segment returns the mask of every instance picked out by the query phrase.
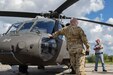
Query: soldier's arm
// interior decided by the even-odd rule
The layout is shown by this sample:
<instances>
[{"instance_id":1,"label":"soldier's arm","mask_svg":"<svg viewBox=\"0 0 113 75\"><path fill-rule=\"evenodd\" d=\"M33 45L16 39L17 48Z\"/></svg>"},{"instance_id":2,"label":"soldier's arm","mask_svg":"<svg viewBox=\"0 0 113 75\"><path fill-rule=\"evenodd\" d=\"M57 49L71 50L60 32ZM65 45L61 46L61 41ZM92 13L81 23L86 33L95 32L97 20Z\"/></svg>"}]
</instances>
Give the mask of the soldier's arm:
<instances>
[{"instance_id":1,"label":"soldier's arm","mask_svg":"<svg viewBox=\"0 0 113 75\"><path fill-rule=\"evenodd\" d=\"M85 46L86 46L87 50L89 50L90 46L89 45L86 35L82 29L80 27L80 35L81 39Z\"/></svg>"},{"instance_id":2,"label":"soldier's arm","mask_svg":"<svg viewBox=\"0 0 113 75\"><path fill-rule=\"evenodd\" d=\"M55 33L52 34L52 37L55 38L59 36L60 35L64 35L65 31L65 28L64 28L60 29L60 30L55 32Z\"/></svg>"}]
</instances>

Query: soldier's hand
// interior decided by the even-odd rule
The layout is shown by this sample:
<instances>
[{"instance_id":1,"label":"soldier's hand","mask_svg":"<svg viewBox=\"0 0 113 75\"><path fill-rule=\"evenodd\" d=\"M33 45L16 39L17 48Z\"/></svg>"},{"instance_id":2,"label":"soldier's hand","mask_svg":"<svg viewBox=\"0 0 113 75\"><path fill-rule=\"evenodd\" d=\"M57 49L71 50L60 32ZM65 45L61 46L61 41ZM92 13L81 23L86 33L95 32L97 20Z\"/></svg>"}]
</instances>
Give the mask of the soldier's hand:
<instances>
[{"instance_id":1,"label":"soldier's hand","mask_svg":"<svg viewBox=\"0 0 113 75\"><path fill-rule=\"evenodd\" d=\"M89 55L89 51L86 51L86 55Z\"/></svg>"},{"instance_id":2,"label":"soldier's hand","mask_svg":"<svg viewBox=\"0 0 113 75\"><path fill-rule=\"evenodd\" d=\"M86 55L89 55L89 49L86 50Z\"/></svg>"},{"instance_id":3,"label":"soldier's hand","mask_svg":"<svg viewBox=\"0 0 113 75\"><path fill-rule=\"evenodd\" d=\"M53 36L51 35L49 35L49 38L53 38Z\"/></svg>"}]
</instances>

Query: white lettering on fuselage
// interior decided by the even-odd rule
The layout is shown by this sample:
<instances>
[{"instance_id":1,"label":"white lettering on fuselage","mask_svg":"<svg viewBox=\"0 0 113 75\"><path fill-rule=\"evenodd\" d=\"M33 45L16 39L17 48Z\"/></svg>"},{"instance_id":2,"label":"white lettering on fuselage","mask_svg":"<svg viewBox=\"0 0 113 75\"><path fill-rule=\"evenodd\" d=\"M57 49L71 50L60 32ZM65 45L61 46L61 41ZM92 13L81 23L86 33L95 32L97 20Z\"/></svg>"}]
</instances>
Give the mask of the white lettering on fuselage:
<instances>
[{"instance_id":1,"label":"white lettering on fuselage","mask_svg":"<svg viewBox=\"0 0 113 75\"><path fill-rule=\"evenodd\" d=\"M4 39L3 42L10 42L12 40L10 39Z\"/></svg>"}]
</instances>

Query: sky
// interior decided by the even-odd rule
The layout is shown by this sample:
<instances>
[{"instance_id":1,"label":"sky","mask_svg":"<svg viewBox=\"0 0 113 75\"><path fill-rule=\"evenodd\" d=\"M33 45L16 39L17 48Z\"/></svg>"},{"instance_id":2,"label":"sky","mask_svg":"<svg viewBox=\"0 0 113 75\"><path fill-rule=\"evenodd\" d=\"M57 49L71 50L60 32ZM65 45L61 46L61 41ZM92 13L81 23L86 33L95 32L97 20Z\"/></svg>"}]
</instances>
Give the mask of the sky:
<instances>
[{"instance_id":1,"label":"sky","mask_svg":"<svg viewBox=\"0 0 113 75\"><path fill-rule=\"evenodd\" d=\"M113 24L113 14L112 16L113 10L112 11L113 5L113 0L79 0L79 1L68 8L64 11L61 13L64 15L74 17L87 19L91 20L100 21ZM43 3L42 0L0 0L0 11L16 11L33 12L48 12L50 10L54 10L66 0L43 0ZM94 53L93 49L95 42L95 40L99 38L101 41L104 47L104 53L108 54L109 55L113 55L113 29L112 27L104 26L97 24L85 22L79 21L79 26L82 27L86 34L89 42L90 42L91 52L92 53ZM8 29L11 24L22 21L29 20L28 18L22 18L6 17L0 17L0 34L4 33ZM64 23L69 22L68 20L64 20Z\"/></svg>"},{"instance_id":2,"label":"sky","mask_svg":"<svg viewBox=\"0 0 113 75\"><path fill-rule=\"evenodd\" d=\"M113 17L112 12L113 14L112 6L113 8L112 2L113 4L113 0L105 0L103 1L104 7L104 9L100 10L97 12L90 12L92 13L85 15L91 19L96 18L94 17L98 16L102 17L102 21L106 21L107 20L111 17Z\"/></svg>"}]
</instances>

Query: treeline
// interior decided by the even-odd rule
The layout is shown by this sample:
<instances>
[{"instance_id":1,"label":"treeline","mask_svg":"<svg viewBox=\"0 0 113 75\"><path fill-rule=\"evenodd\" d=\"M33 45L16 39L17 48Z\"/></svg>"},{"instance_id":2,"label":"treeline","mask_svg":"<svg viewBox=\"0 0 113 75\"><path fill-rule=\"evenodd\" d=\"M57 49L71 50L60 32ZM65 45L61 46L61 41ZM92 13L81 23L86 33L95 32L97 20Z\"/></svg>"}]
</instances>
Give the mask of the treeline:
<instances>
[{"instance_id":1,"label":"treeline","mask_svg":"<svg viewBox=\"0 0 113 75\"><path fill-rule=\"evenodd\" d=\"M93 54L91 55L86 58L86 62L90 63L94 63L95 61L95 55ZM113 55L111 56L106 55L108 54L104 54L104 60L107 64L107 62L112 62L113 64Z\"/></svg>"}]
</instances>

